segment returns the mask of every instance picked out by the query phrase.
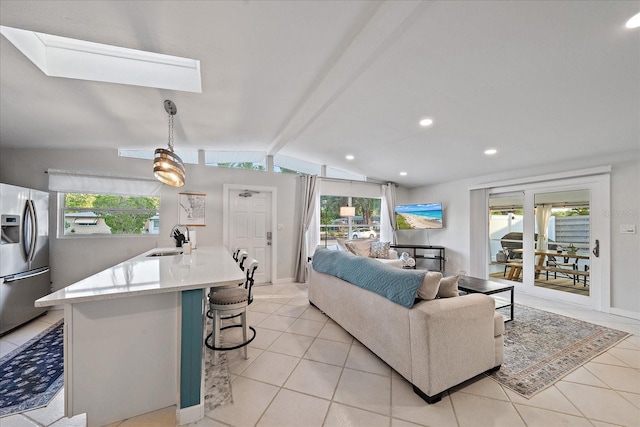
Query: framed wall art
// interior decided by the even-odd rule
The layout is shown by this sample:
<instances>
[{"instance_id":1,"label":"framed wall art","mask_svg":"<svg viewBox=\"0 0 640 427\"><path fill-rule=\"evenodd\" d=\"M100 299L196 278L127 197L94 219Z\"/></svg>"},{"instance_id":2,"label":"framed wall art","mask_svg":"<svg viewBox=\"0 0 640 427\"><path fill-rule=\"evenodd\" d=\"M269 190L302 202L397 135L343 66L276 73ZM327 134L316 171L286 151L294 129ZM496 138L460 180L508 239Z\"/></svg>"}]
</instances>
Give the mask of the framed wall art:
<instances>
[{"instance_id":1,"label":"framed wall art","mask_svg":"<svg viewBox=\"0 0 640 427\"><path fill-rule=\"evenodd\" d=\"M192 226L205 226L205 210L206 194L202 193L182 192L179 195L179 203L178 207L179 213L178 219L180 224Z\"/></svg>"}]
</instances>

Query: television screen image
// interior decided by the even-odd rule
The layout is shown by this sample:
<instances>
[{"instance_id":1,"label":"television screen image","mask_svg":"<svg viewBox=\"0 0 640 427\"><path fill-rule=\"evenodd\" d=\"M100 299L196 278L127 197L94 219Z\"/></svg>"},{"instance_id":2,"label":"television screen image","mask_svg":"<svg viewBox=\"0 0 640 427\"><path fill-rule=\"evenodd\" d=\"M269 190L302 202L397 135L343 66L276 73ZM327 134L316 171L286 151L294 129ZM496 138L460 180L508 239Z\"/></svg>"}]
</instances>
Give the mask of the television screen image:
<instances>
[{"instance_id":1,"label":"television screen image","mask_svg":"<svg viewBox=\"0 0 640 427\"><path fill-rule=\"evenodd\" d=\"M395 207L396 223L396 230L402 230L427 229L436 229L443 228L442 203L428 203L422 204L399 205Z\"/></svg>"}]
</instances>

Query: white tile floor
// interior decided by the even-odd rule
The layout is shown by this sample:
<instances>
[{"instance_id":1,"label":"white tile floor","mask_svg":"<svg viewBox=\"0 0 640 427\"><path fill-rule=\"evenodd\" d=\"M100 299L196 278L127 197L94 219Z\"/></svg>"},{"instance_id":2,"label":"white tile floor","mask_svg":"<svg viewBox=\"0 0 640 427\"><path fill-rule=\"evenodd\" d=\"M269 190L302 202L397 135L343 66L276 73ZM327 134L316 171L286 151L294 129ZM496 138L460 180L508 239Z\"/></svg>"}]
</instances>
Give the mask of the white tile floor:
<instances>
[{"instance_id":1,"label":"white tile floor","mask_svg":"<svg viewBox=\"0 0 640 427\"><path fill-rule=\"evenodd\" d=\"M205 419L192 426L196 427L233 426L385 426L390 427L429 426L613 426L640 426L640 321L596 312L565 304L517 294L518 303L630 332L634 334L605 353L582 366L552 386L527 400L485 377L464 384L447 393L439 403L429 406L414 393L409 383L332 321L308 304L305 285L290 283L255 288L255 301L250 307L250 323L256 327L257 336L249 349L249 360L243 360L238 350L229 354L234 404L207 413ZM0 427L45 426L85 426L85 417L63 418L62 391L48 407L0 419ZM62 312L52 312L0 340L0 353L5 354L59 319ZM175 406L113 424L109 427L175 426Z\"/></svg>"}]
</instances>

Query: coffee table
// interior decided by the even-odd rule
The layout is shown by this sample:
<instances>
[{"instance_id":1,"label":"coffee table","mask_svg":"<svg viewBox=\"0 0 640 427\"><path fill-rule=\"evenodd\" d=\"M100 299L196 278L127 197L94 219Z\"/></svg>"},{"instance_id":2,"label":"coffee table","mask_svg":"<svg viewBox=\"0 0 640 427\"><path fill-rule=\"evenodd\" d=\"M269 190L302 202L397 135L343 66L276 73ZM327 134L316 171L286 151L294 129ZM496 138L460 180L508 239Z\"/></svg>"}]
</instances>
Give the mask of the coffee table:
<instances>
[{"instance_id":1,"label":"coffee table","mask_svg":"<svg viewBox=\"0 0 640 427\"><path fill-rule=\"evenodd\" d=\"M497 282L473 277L467 276L460 276L458 283L458 289L470 293L481 293L487 295L491 295L504 292L510 292L510 298L509 300L493 298L496 302L496 309L507 307L510 307L510 318L506 319L505 323L513 320L514 316L514 285L504 284ZM447 273L445 276L449 276L454 274Z\"/></svg>"}]
</instances>

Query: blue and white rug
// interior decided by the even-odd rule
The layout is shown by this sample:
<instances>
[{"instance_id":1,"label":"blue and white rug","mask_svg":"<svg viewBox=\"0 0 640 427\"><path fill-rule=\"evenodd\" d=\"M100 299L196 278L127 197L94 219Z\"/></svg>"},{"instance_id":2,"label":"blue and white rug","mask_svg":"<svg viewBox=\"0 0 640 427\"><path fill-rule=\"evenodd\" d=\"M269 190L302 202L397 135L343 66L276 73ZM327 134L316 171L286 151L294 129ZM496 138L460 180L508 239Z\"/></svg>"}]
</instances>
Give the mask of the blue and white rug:
<instances>
[{"instance_id":1,"label":"blue and white rug","mask_svg":"<svg viewBox=\"0 0 640 427\"><path fill-rule=\"evenodd\" d=\"M26 411L47 405L62 387L64 382L63 371L64 367L63 358L63 321L61 320L49 328L0 359L0 417Z\"/></svg>"}]
</instances>

